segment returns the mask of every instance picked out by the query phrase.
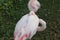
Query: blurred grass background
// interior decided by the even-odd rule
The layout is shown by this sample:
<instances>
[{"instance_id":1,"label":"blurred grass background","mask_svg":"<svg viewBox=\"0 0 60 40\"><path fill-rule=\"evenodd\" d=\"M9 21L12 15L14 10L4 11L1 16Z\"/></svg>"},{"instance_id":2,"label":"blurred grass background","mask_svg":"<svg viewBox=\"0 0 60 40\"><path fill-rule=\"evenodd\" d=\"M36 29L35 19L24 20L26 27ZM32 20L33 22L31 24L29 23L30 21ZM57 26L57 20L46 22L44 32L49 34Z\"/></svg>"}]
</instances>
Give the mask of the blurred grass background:
<instances>
[{"instance_id":1,"label":"blurred grass background","mask_svg":"<svg viewBox=\"0 0 60 40\"><path fill-rule=\"evenodd\" d=\"M28 13L29 13L29 11L27 5L27 4L29 0L0 0L0 40L13 40L13 34L15 26L18 20L24 15ZM41 18L47 22L47 26L46 30L45 30L42 32L37 32L37 34L31 39L34 40L60 40L60 0L37 0L41 3L41 7L38 11L37 14L39 18Z\"/></svg>"}]
</instances>

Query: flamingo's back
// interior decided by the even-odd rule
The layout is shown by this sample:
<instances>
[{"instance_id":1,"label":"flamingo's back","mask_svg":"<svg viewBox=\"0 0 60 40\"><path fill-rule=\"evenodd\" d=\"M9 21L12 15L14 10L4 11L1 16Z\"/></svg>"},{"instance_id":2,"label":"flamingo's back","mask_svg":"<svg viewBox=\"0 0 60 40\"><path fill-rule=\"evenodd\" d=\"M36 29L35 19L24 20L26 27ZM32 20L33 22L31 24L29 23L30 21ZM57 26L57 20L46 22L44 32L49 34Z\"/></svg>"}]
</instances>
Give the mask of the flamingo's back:
<instances>
[{"instance_id":1,"label":"flamingo's back","mask_svg":"<svg viewBox=\"0 0 60 40\"><path fill-rule=\"evenodd\" d=\"M39 22L39 18L38 18L36 14L35 16L35 14L32 10L30 13L25 15L20 19L16 25L14 33L15 40L26 40L28 38L32 38L35 34L36 33Z\"/></svg>"}]
</instances>

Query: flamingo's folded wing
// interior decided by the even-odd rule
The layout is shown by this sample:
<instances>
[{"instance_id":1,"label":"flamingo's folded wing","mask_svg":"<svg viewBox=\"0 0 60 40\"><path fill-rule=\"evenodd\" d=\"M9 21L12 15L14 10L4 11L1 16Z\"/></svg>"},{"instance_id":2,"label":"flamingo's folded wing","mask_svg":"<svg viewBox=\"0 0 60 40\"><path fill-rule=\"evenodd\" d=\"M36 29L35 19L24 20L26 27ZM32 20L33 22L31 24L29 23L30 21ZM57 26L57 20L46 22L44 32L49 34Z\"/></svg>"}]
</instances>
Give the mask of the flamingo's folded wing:
<instances>
[{"instance_id":1,"label":"flamingo's folded wing","mask_svg":"<svg viewBox=\"0 0 60 40\"><path fill-rule=\"evenodd\" d=\"M36 34L38 25L39 23L39 18L35 15L31 15L30 17L29 15L28 25L27 23L26 29L27 33L31 33L30 38L29 36L30 39Z\"/></svg>"},{"instance_id":2,"label":"flamingo's folded wing","mask_svg":"<svg viewBox=\"0 0 60 40\"><path fill-rule=\"evenodd\" d=\"M21 31L22 28L26 26L26 25L28 14L25 15L17 22L14 33L15 36L19 31Z\"/></svg>"}]
</instances>

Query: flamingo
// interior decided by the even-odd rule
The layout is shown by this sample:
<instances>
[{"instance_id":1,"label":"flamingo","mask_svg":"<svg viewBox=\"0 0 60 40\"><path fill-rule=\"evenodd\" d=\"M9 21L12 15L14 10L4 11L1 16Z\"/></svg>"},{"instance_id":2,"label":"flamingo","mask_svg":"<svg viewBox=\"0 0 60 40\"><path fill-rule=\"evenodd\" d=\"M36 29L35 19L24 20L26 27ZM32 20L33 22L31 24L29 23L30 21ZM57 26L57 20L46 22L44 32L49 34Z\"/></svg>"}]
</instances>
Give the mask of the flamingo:
<instances>
[{"instance_id":1,"label":"flamingo","mask_svg":"<svg viewBox=\"0 0 60 40\"><path fill-rule=\"evenodd\" d=\"M28 7L30 11L29 13L25 15L17 22L14 33L14 40L25 40L30 39L35 35L37 31L42 31L46 29L46 23L43 19L39 19L37 15L34 13L37 12L37 11L40 7L40 3L36 0L30 0L28 4ZM39 22L42 26L38 26Z\"/></svg>"},{"instance_id":2,"label":"flamingo","mask_svg":"<svg viewBox=\"0 0 60 40\"><path fill-rule=\"evenodd\" d=\"M29 0L28 5L29 10L32 11L37 12L37 11L41 6L38 0Z\"/></svg>"},{"instance_id":3,"label":"flamingo","mask_svg":"<svg viewBox=\"0 0 60 40\"><path fill-rule=\"evenodd\" d=\"M46 29L46 22L43 20L38 18L38 16L36 15L34 11L30 11L29 14L24 15L17 23L15 28L14 35L14 40L25 40L30 39L35 35L37 31L42 31ZM38 27L38 24L41 23L42 27Z\"/></svg>"}]
</instances>

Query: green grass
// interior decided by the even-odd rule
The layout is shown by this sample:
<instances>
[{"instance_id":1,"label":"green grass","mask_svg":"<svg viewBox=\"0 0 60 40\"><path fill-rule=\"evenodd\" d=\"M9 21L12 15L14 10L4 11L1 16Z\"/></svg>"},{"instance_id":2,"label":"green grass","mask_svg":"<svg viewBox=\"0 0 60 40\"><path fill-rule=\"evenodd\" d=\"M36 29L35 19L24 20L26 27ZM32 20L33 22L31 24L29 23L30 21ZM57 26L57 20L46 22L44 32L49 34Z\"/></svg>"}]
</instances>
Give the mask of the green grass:
<instances>
[{"instance_id":1,"label":"green grass","mask_svg":"<svg viewBox=\"0 0 60 40\"><path fill-rule=\"evenodd\" d=\"M29 13L29 11L27 5L27 4L29 0L0 0L0 40L13 40L13 34L15 26L18 20L24 15L28 13ZM37 34L31 39L34 40L60 40L60 0L39 0L40 4L41 2L41 7L38 11L37 14L39 18L41 18L47 22L47 26L46 30L45 30L42 32L37 32Z\"/></svg>"}]
</instances>

